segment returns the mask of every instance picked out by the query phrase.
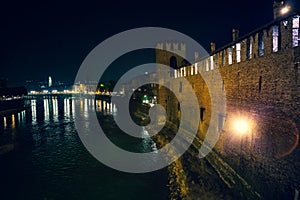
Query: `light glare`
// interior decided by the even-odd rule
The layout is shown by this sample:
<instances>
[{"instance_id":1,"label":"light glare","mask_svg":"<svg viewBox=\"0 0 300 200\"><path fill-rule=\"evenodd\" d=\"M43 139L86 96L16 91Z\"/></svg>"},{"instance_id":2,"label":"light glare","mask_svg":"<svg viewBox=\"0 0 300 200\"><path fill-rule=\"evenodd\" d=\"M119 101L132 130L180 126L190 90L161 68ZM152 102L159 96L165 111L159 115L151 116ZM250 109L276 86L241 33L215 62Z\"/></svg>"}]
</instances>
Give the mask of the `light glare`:
<instances>
[{"instance_id":1,"label":"light glare","mask_svg":"<svg viewBox=\"0 0 300 200\"><path fill-rule=\"evenodd\" d=\"M249 124L247 123L248 122L242 119L235 121L234 126L235 130L240 134L245 134L249 129Z\"/></svg>"},{"instance_id":2,"label":"light glare","mask_svg":"<svg viewBox=\"0 0 300 200\"><path fill-rule=\"evenodd\" d=\"M282 16L283 15L289 12L290 11L290 7L288 6L286 6L282 8L281 11Z\"/></svg>"}]
</instances>

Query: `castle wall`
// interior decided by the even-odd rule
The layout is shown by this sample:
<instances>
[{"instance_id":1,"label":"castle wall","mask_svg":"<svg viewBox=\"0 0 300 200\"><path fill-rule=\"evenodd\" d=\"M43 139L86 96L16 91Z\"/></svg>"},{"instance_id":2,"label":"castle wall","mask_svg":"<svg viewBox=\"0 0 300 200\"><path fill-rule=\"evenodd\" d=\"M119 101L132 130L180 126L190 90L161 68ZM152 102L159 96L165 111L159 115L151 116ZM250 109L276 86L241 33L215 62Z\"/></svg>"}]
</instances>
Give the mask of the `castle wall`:
<instances>
[{"instance_id":1,"label":"castle wall","mask_svg":"<svg viewBox=\"0 0 300 200\"><path fill-rule=\"evenodd\" d=\"M213 126L215 131L220 131L220 137L214 149L232 165L240 167L246 165L250 170L253 177L253 169L255 174L268 173L271 181L273 178L293 182L299 185L300 174L292 169L289 163L294 162L292 168L300 164L297 154L299 147L297 149L300 124L300 98L299 76L300 46L293 48L292 27L292 16L279 22L272 24L257 31L216 52L209 57L187 67L176 69L174 80L170 86L171 91L179 89L187 102L189 96L184 92L186 86L181 84L183 78L187 79L197 95L201 118L198 131L199 138L204 139L209 126ZM165 88L160 88L157 101L167 109L169 120L174 122L179 121L180 111L177 98ZM212 120L211 114L212 102L207 85L212 85L214 91L226 92L226 112L219 111L219 118ZM169 57L174 56L181 57L171 52L167 52L160 48L157 52L157 63L169 64ZM248 124L247 132L242 135L235 130L235 122L241 119L245 120ZM278 26L279 33L278 40L278 51L274 46L274 26ZM252 40L251 56L249 56L249 48L246 40ZM222 81L215 80L217 72L221 73ZM167 77L171 72L158 72ZM232 60L228 52L232 51ZM263 50L260 43L263 39ZM250 174L245 173L246 178ZM218 100L213 103L219 104Z\"/></svg>"}]
</instances>

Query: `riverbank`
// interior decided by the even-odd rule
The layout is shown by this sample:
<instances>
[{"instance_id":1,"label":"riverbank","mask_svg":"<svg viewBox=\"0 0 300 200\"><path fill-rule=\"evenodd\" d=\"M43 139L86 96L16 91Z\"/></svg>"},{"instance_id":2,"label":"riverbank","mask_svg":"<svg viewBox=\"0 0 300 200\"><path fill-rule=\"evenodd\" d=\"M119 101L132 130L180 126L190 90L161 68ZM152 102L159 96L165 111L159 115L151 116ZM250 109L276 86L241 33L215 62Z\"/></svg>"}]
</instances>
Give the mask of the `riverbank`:
<instances>
[{"instance_id":1,"label":"riverbank","mask_svg":"<svg viewBox=\"0 0 300 200\"><path fill-rule=\"evenodd\" d=\"M167 186L169 190L169 196L171 200L174 200L187 199L188 191L189 190L186 183L187 182L185 173L180 159L177 160L167 167L168 171L168 184ZM142 105L137 105L133 106L131 111L133 114L132 116L134 121L139 121L141 126L142 125L147 125L150 121L150 119L148 113L150 107L144 104ZM166 130L163 130L166 132L163 134L157 135L151 138L155 141L155 142L158 148L159 149L163 147L171 138L166 136L168 135ZM149 132L153 131L152 129L148 129ZM169 129L171 126L171 124L169 124Z\"/></svg>"},{"instance_id":2,"label":"riverbank","mask_svg":"<svg viewBox=\"0 0 300 200\"><path fill-rule=\"evenodd\" d=\"M183 199L191 200L198 199L262 199L261 195L256 192L251 185L250 185L227 163L217 154L214 150L204 158L200 160L198 150L202 144L202 142L199 138L195 138L194 141L190 147L179 159L168 166L169 177L168 186L170 193L170 199L178 200ZM177 132L177 125L168 121L160 133L151 138L156 142L158 149L169 143ZM149 120L148 111L144 111L150 109L144 106L140 106L135 113L135 116L141 118ZM191 134L185 129L187 135ZM149 132L154 131L150 127Z\"/></svg>"},{"instance_id":3,"label":"riverbank","mask_svg":"<svg viewBox=\"0 0 300 200\"><path fill-rule=\"evenodd\" d=\"M217 171L211 164L207 159L200 159L198 156L198 151L193 143L190 148L177 160L168 166L169 176L169 181L170 199L175 200L183 200L206 199L240 199L241 197L237 192L231 189L220 177ZM162 130L162 133L153 138L159 147L163 147L164 145L168 144L172 137L176 128L173 123L167 122L166 128Z\"/></svg>"},{"instance_id":4,"label":"riverbank","mask_svg":"<svg viewBox=\"0 0 300 200\"><path fill-rule=\"evenodd\" d=\"M168 169L169 174L169 178L168 182L169 182L168 186L170 193L170 199L172 200L176 200L187 199L188 195L189 189L187 185L187 175L184 170L181 159L178 159L167 167ZM169 143L170 137L167 137L168 133L169 132L165 132L165 133L158 135L157 136L153 138L157 145L159 149L163 147L165 145ZM151 131L153 130L149 130L147 131Z\"/></svg>"}]
</instances>

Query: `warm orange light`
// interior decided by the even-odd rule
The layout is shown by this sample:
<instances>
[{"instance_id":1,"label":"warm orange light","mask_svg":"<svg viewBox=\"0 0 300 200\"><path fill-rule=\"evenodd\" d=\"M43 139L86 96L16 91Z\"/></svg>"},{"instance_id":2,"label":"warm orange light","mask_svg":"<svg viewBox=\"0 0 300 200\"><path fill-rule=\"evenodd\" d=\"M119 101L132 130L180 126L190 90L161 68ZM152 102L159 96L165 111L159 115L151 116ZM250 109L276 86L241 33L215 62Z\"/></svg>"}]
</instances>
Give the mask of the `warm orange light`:
<instances>
[{"instance_id":1,"label":"warm orange light","mask_svg":"<svg viewBox=\"0 0 300 200\"><path fill-rule=\"evenodd\" d=\"M280 12L281 12L282 15L286 14L290 11L290 7L288 6L286 6L282 8Z\"/></svg>"},{"instance_id":2,"label":"warm orange light","mask_svg":"<svg viewBox=\"0 0 300 200\"><path fill-rule=\"evenodd\" d=\"M247 121L243 119L238 119L240 120L236 120L234 123L234 127L237 132L237 133L242 134L244 134L250 130L250 126L248 122Z\"/></svg>"}]
</instances>

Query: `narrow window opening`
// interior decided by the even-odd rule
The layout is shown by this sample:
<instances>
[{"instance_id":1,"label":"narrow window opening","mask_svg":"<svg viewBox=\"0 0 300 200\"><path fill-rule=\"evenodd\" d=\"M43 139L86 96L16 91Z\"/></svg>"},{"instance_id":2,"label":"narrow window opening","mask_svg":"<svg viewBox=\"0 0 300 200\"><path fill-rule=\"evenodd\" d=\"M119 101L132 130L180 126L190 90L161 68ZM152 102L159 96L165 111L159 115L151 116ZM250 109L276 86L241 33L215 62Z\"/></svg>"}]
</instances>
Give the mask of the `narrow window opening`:
<instances>
[{"instance_id":1,"label":"narrow window opening","mask_svg":"<svg viewBox=\"0 0 300 200\"><path fill-rule=\"evenodd\" d=\"M171 56L170 59L170 67L174 69L178 68L177 67L177 58L175 56Z\"/></svg>"},{"instance_id":2,"label":"narrow window opening","mask_svg":"<svg viewBox=\"0 0 300 200\"><path fill-rule=\"evenodd\" d=\"M264 36L263 32L260 32L258 35L258 46L259 46L258 50L258 54L259 56L263 56L264 54L264 37L262 36Z\"/></svg>"},{"instance_id":3,"label":"narrow window opening","mask_svg":"<svg viewBox=\"0 0 300 200\"><path fill-rule=\"evenodd\" d=\"M225 64L225 50L223 50L222 53L222 65L224 68Z\"/></svg>"},{"instance_id":4,"label":"narrow window opening","mask_svg":"<svg viewBox=\"0 0 300 200\"><path fill-rule=\"evenodd\" d=\"M273 26L273 52L277 52L279 49L279 26Z\"/></svg>"},{"instance_id":5,"label":"narrow window opening","mask_svg":"<svg viewBox=\"0 0 300 200\"><path fill-rule=\"evenodd\" d=\"M232 48L228 48L228 64L231 65L232 63Z\"/></svg>"},{"instance_id":6,"label":"narrow window opening","mask_svg":"<svg viewBox=\"0 0 300 200\"><path fill-rule=\"evenodd\" d=\"M225 91L224 80L222 82L222 91Z\"/></svg>"},{"instance_id":7,"label":"narrow window opening","mask_svg":"<svg viewBox=\"0 0 300 200\"><path fill-rule=\"evenodd\" d=\"M216 63L216 65L215 65L217 69L219 66L219 54L216 54L214 57L214 59Z\"/></svg>"},{"instance_id":8,"label":"narrow window opening","mask_svg":"<svg viewBox=\"0 0 300 200\"><path fill-rule=\"evenodd\" d=\"M299 39L300 41L299 35L300 37L299 28L299 16L296 16L293 18L292 33L293 47L295 47L299 46Z\"/></svg>"},{"instance_id":9,"label":"narrow window opening","mask_svg":"<svg viewBox=\"0 0 300 200\"><path fill-rule=\"evenodd\" d=\"M206 71L209 71L209 59L206 59Z\"/></svg>"},{"instance_id":10,"label":"narrow window opening","mask_svg":"<svg viewBox=\"0 0 300 200\"><path fill-rule=\"evenodd\" d=\"M237 63L241 62L241 43L237 43L236 46L236 55Z\"/></svg>"},{"instance_id":11,"label":"narrow window opening","mask_svg":"<svg viewBox=\"0 0 300 200\"><path fill-rule=\"evenodd\" d=\"M250 38L247 39L246 45L247 47L246 52L246 56L247 60L250 60L252 57L252 44L253 40L251 36Z\"/></svg>"},{"instance_id":12,"label":"narrow window opening","mask_svg":"<svg viewBox=\"0 0 300 200\"><path fill-rule=\"evenodd\" d=\"M210 69L213 70L214 68L214 57L212 56L210 56Z\"/></svg>"},{"instance_id":13,"label":"narrow window opening","mask_svg":"<svg viewBox=\"0 0 300 200\"><path fill-rule=\"evenodd\" d=\"M203 121L204 121L204 116L205 108L201 107L200 110L200 120Z\"/></svg>"},{"instance_id":14,"label":"narrow window opening","mask_svg":"<svg viewBox=\"0 0 300 200\"><path fill-rule=\"evenodd\" d=\"M262 83L262 76L260 76L259 79L259 88L258 86L259 93L261 93Z\"/></svg>"},{"instance_id":15,"label":"narrow window opening","mask_svg":"<svg viewBox=\"0 0 300 200\"><path fill-rule=\"evenodd\" d=\"M177 67L177 58L175 56L171 56L169 61L170 63L170 69L171 67L170 73L170 77L175 77L174 72L174 71Z\"/></svg>"},{"instance_id":16,"label":"narrow window opening","mask_svg":"<svg viewBox=\"0 0 300 200\"><path fill-rule=\"evenodd\" d=\"M198 63L195 63L195 74L198 74Z\"/></svg>"}]
</instances>

